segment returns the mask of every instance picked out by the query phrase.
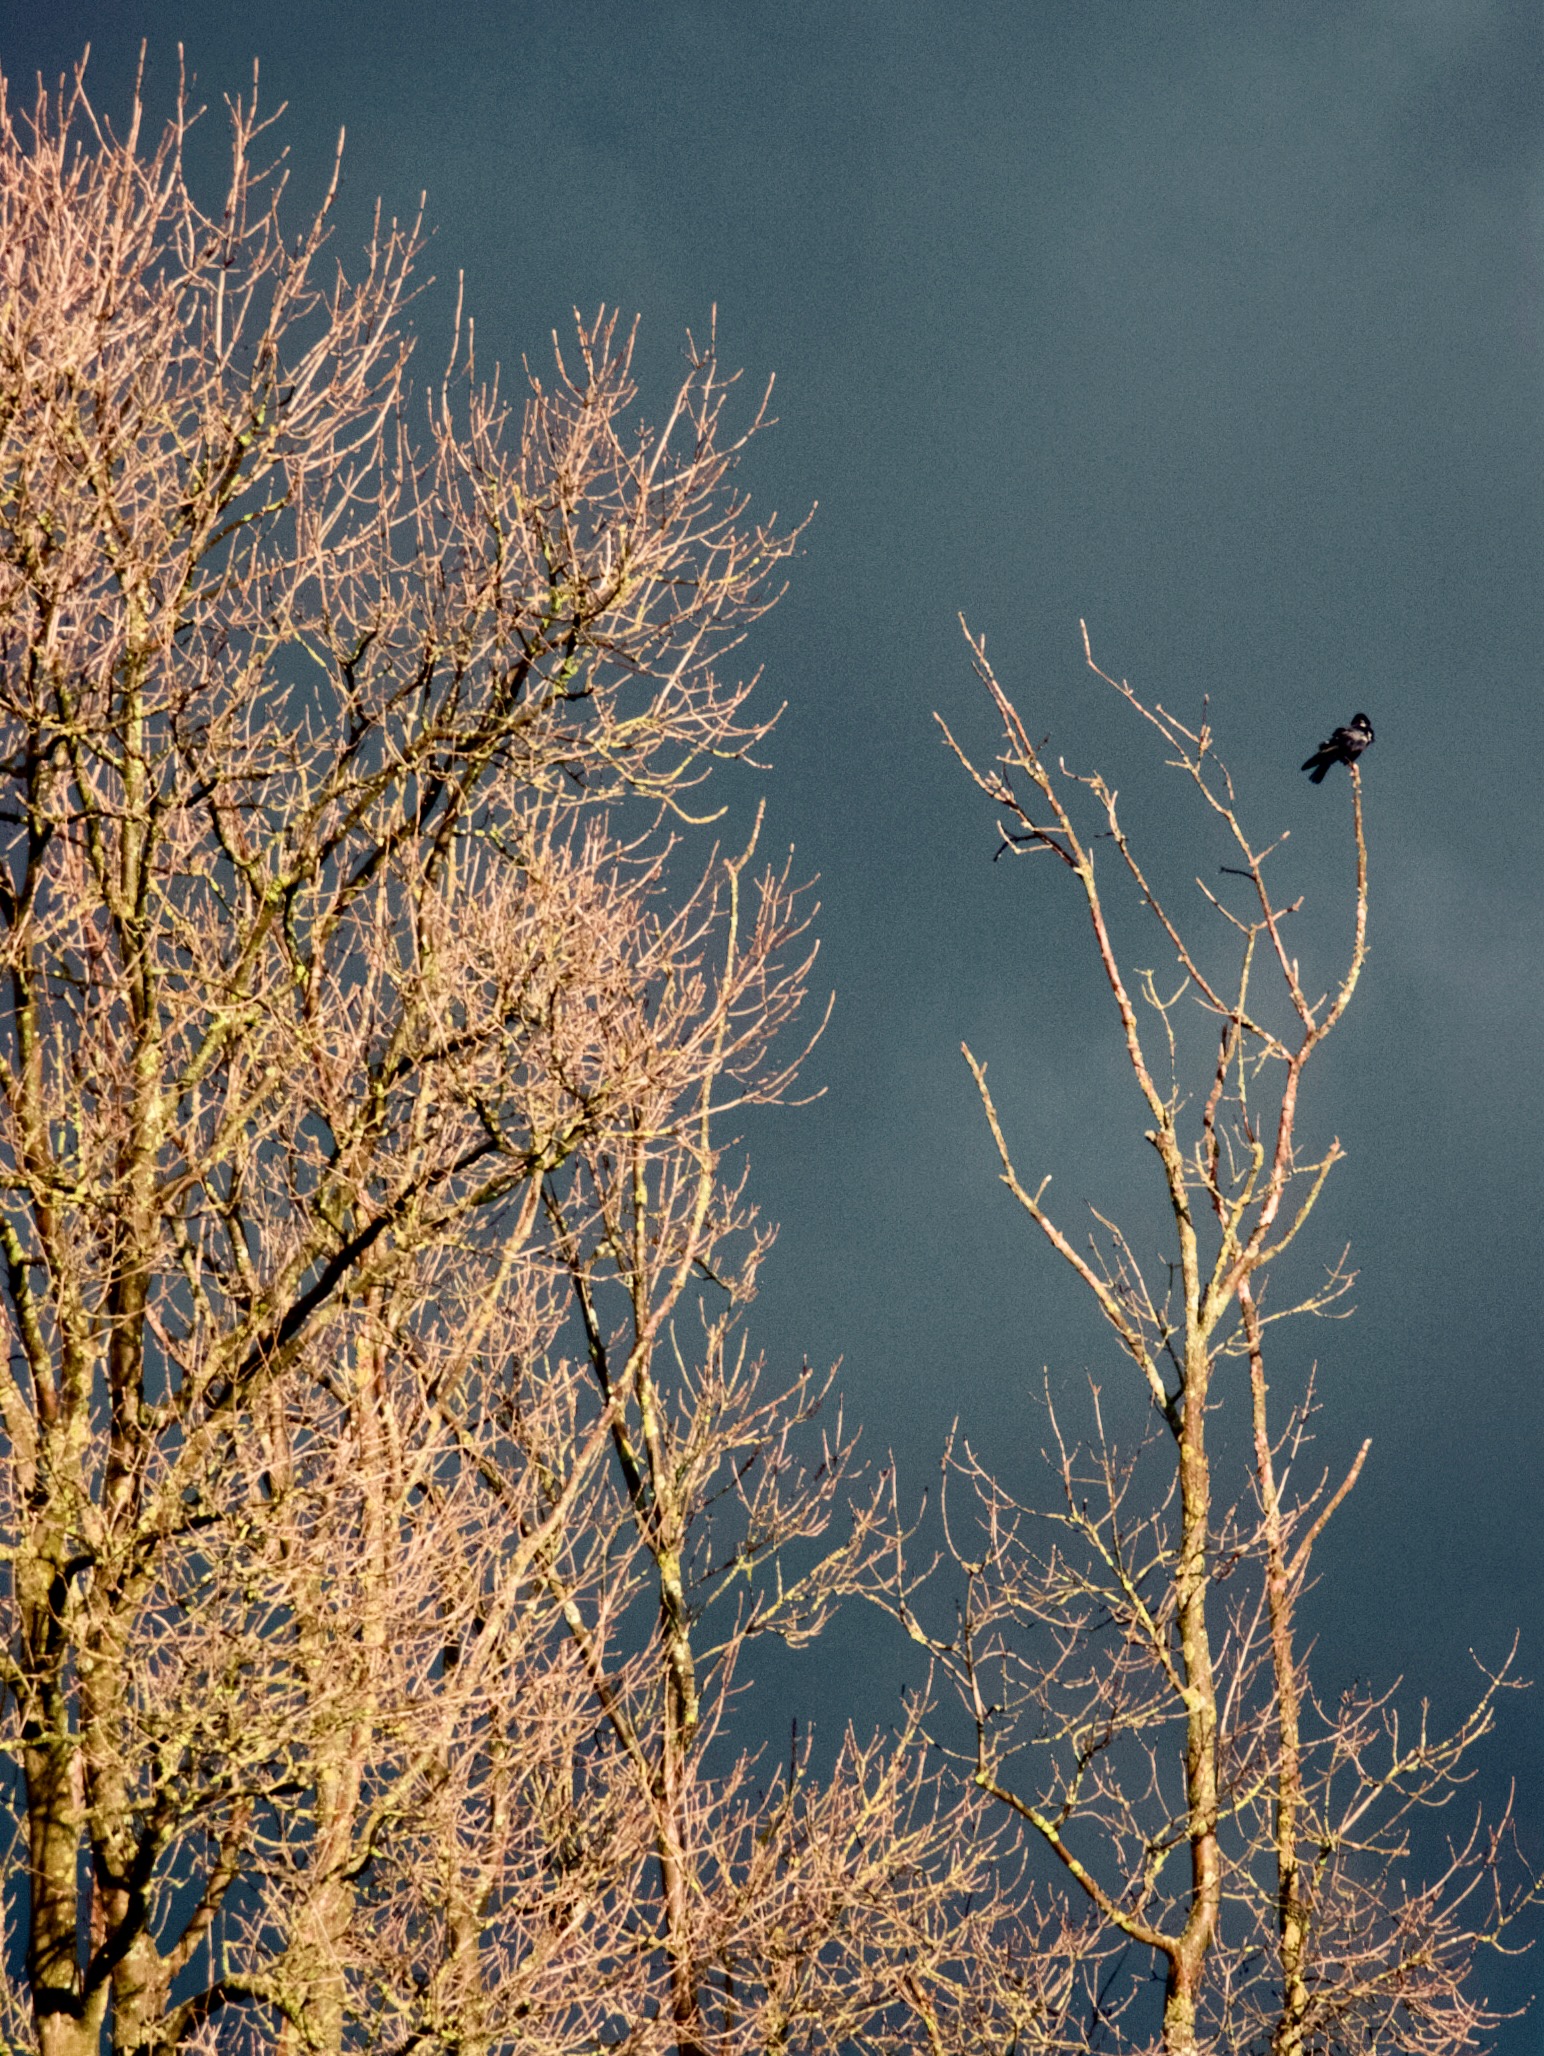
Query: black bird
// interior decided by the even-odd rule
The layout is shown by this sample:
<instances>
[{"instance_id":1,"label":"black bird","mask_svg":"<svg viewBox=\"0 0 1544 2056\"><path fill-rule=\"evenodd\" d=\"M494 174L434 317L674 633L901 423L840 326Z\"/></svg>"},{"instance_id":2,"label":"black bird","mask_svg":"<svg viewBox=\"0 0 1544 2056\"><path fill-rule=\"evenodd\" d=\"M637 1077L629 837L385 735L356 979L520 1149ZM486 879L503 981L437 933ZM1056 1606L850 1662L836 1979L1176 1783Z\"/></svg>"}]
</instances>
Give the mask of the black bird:
<instances>
[{"instance_id":1,"label":"black bird","mask_svg":"<svg viewBox=\"0 0 1544 2056\"><path fill-rule=\"evenodd\" d=\"M1337 728L1329 739L1321 743L1316 752L1305 761L1300 768L1311 773L1311 782L1321 783L1330 769L1336 763L1353 764L1374 740L1374 730L1366 713L1357 712L1348 725Z\"/></svg>"}]
</instances>

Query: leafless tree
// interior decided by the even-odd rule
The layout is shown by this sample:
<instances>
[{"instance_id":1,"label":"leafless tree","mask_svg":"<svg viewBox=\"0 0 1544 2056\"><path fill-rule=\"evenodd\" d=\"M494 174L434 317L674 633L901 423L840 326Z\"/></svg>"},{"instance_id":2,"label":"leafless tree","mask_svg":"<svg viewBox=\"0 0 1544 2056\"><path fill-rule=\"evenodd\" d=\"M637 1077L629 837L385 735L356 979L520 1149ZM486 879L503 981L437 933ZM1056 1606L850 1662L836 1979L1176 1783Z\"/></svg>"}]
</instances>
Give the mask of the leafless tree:
<instances>
[{"instance_id":1,"label":"leafless tree","mask_svg":"<svg viewBox=\"0 0 1544 2056\"><path fill-rule=\"evenodd\" d=\"M1045 1385L1052 1490L1047 1505L1020 1501L971 1447L952 1445L944 1466L945 1559L960 1582L956 1625L940 1631L897 1527L890 1569L874 1589L953 1684L971 1739L954 1743L976 1788L1030 1831L1086 1917L1104 1929L1108 1963L1083 2046L1148 2046L1139 1980L1155 1965L1162 1976L1164 2052L1469 2051L1498 2019L1475 1994L1475 1956L1509 1943L1535 1888L1512 1848L1510 1818L1470 1824L1433 1862L1426 1812L1461 1809L1473 1749L1490 1727L1498 1694L1514 1685L1509 1659L1477 1678L1473 1710L1449 1732L1401 1716L1394 1693L1321 1697L1312 1683L1298 1617L1316 1542L1362 1471L1367 1443L1339 1478L1309 1472L1313 1380L1281 1411L1266 1384L1266 1337L1292 1316L1341 1314L1354 1277L1343 1257L1295 1293L1280 1280L1343 1148L1308 1139L1302 1091L1311 1061L1348 1012L1367 958L1368 868L1360 764L1349 764L1351 927L1343 965L1326 993L1309 985L1296 942L1301 901L1284 902L1273 883L1281 840L1262 846L1246 829L1206 718L1194 729L1087 661L1150 732L1229 858L1216 889L1200 880L1201 926L1183 917L1130 837L1108 778L1075 772L1037 743L974 639L971 653L1001 728L1001 754L984 769L943 729L949 745L998 812L1004 855L1045 858L1079 897L1163 1194L1141 1226L1096 1214L1086 1241L1047 1209L1048 1179L1024 1174L980 1060L964 1049L1011 1197L1086 1291L1139 1384L1148 1429L1122 1433L1096 1380L1081 1434L1070 1426L1078 1405ZM1123 927L1134 899L1174 972L1128 971ZM1230 1414L1247 1423L1244 1472L1219 1474L1215 1423Z\"/></svg>"},{"instance_id":2,"label":"leafless tree","mask_svg":"<svg viewBox=\"0 0 1544 2056\"><path fill-rule=\"evenodd\" d=\"M1349 969L1332 998L1311 1003L1207 734L1147 713L1238 847L1255 906L1229 920L1243 972L1217 983L1147 885L1102 782L1083 783L1218 1033L1195 1137L1182 1136L1180 1004L1147 985L1166 1070L1153 1067L1071 804L976 653L1006 728L1004 767L981 775L1018 849L1053 851L1079 881L1165 1176L1177 1253L1165 1295L1118 1232L1085 1257L1019 1180L984 1075L976 1075L1013 1193L1090 1289L1142 1378L1156 1428L1137 1450L1056 1441L1063 1500L1053 1547L968 1451L953 1463L978 1516L958 1634L924 1628L876 1511L837 1533L853 1448L817 1374L769 1379L742 1327L770 1235L751 1204L733 1124L793 1087L813 951L793 874L702 844L702 779L765 736L733 653L776 594L796 534L753 521L733 473L766 405L735 431L710 338L652 430L636 421L631 336L602 315L513 406L476 368L469 322L426 392L407 381L417 227L379 223L354 283L325 256L336 181L298 241L280 231L284 172L254 95L231 104L232 176L212 212L185 183L186 99L156 140L99 121L78 78L19 117L0 100L0 1243L10 1350L0 1378L0 1660L13 1876L1 2003L7 2041L55 2055L222 2047L553 2052L1059 2051L1139 2033L1140 1996L1109 1960L1112 1935L1165 1964L1168 2046L1456 2049L1486 2021L1467 1980L1473 1950L1506 1932L1505 1825L1477 1833L1427 1887L1389 1882L1412 1813L1450 1795L1505 1674L1454 1736L1406 1735L1382 1699L1318 1705L1294 1627L1314 1539L1356 1475L1314 1495L1287 1488L1312 1409L1268 1412L1266 1273L1312 1207L1339 1149L1298 1161L1298 1080L1351 998L1365 947L1366 867L1356 766L1357 913ZM892 1737L847 1736L822 1776L806 1743L776 1769L739 1716L759 1639L810 1640L851 1590L878 1590L925 1645L975 1723L964 1794L929 1752L939 1709L920 1697ZM1238 1511L1216 1512L1205 1420L1245 1364L1255 1472ZM1081 1897L1034 1901L1022 1869L1036 1842L1062 1859ZM1303 1305L1329 1311L1348 1282L1341 1269ZM1257 1003L1262 965L1286 1001Z\"/></svg>"},{"instance_id":3,"label":"leafless tree","mask_svg":"<svg viewBox=\"0 0 1544 2056\"><path fill-rule=\"evenodd\" d=\"M851 1441L814 1425L823 1379L770 1390L738 1327L766 1244L724 1123L786 1095L797 1061L782 1049L812 961L791 876L696 846L695 787L766 733L732 653L775 595L795 534L752 521L732 474L766 407L733 432L713 347L695 349L657 428L636 424L629 334L601 316L513 408L477 367L461 320L445 376L414 396L406 325L419 229L379 222L355 282L325 258L334 185L298 240L280 230L284 174L254 94L229 105L233 166L222 204L205 212L185 182L186 98L158 140L99 120L78 77L22 116L0 103L0 1211L9 1359L0 1377L1 1660L18 1890L7 1903L6 2038L54 2056L224 2046L555 2051L964 2047L983 2018L1019 2024L1026 2049L1066 2010L1080 1946L1057 1928L1001 1930L1002 1850L925 1771L917 1734L846 1746L823 1781L801 1753L775 1778L729 1729L737 1669L759 1635L812 1636L858 1570L867 1536L829 1540Z\"/></svg>"}]
</instances>

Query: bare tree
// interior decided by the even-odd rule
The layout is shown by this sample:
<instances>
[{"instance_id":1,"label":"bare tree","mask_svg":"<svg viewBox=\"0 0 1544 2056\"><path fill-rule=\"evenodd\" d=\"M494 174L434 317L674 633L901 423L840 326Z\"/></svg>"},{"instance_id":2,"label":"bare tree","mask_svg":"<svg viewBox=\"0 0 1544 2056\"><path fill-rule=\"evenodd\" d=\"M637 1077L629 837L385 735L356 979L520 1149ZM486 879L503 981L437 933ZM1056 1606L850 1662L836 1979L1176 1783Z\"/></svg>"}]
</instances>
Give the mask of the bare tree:
<instances>
[{"instance_id":1,"label":"bare tree","mask_svg":"<svg viewBox=\"0 0 1544 2056\"><path fill-rule=\"evenodd\" d=\"M657 428L635 421L630 336L602 315L511 408L459 320L447 373L416 398L406 377L417 228L378 223L356 283L325 261L336 181L298 241L280 231L283 174L254 95L231 104L232 172L220 206L203 211L183 178L188 105L147 145L139 97L121 137L96 116L79 78L20 117L0 101L0 1223L10 1354L0 1378L3 1684L19 1893L4 1985L7 2039L54 2056L191 2048L732 2051L1052 2046L1082 1976L1082 1933L1005 1916L1012 1843L928 1769L916 1713L894 1738L846 1742L824 1779L801 1748L774 1774L730 1718L758 1637L811 1638L862 1573L872 1527L832 1540L852 1440L815 1424L825 1378L769 1384L740 1327L767 1244L727 1122L786 1097L799 1060L782 1047L809 981L805 902L754 850L695 852L694 788L767 731L726 663L776 592L796 534L752 521L732 474L766 407L732 432L714 349L695 349Z\"/></svg>"},{"instance_id":2,"label":"bare tree","mask_svg":"<svg viewBox=\"0 0 1544 2056\"><path fill-rule=\"evenodd\" d=\"M1242 852L1255 910L1229 912L1244 971L1216 984L1149 889L1098 779L1095 808L1222 1038L1192 1142L1176 1082L1153 1068L1067 799L993 682L1009 754L981 783L1008 812L1014 848L1052 850L1079 880L1168 1184L1178 1286L1158 1293L1120 1234L1085 1258L1021 1183L978 1067L1010 1188L1096 1297L1144 1381L1157 1429L1138 1452L1059 1445L1064 1543L1036 1554L1025 1513L963 1452L980 1520L958 1636L924 1629L873 1510L837 1538L853 1446L812 1371L769 1380L742 1328L770 1236L750 1203L733 1124L791 1092L813 949L792 873L697 845L696 787L766 734L733 653L776 592L795 534L752 521L733 472L766 407L734 431L710 338L652 430L636 422L630 335L602 315L512 407L459 322L446 374L416 397L407 378L417 228L378 223L357 283L326 264L332 190L296 242L255 96L231 104L232 176L211 212L184 182L185 99L158 140L100 122L78 79L19 118L0 100L0 1243L10 1350L0 1378L0 1667L16 1874L3 2032L52 2056L189 2046L647 2052L1069 2050L1138 2016L1107 1955L1112 1933L1164 1961L1170 2045L1454 2048L1478 2024L1467 1959L1505 1926L1499 1831L1463 1847L1433 1886L1394 1889L1383 1874L1411 1811L1447 1795L1503 1678L1454 1737L1402 1736L1383 1701L1318 1707L1294 1635L1311 1546L1345 1489L1294 1499L1282 1472L1309 1418L1267 1411L1264 1282L1338 1154L1298 1163L1297 1082L1351 997L1365 945L1366 876L1358 793L1356 930L1335 997L1310 1003L1206 736L1149 713ZM775 1770L736 1717L759 1638L810 1639L851 1589L882 1590L976 1722L963 1795L927 1754L937 1710L920 1698L891 1738L846 1737L824 1777L801 1745ZM1255 1467L1249 1503L1215 1513L1205 1419L1232 1357L1247 1365ZM1021 1880L1035 1838L1067 1865L1084 1903L1034 1905ZM1187 1048L1175 1002L1149 988L1167 1063ZM1284 981L1286 1025L1253 997L1260 964ZM1051 1783L1023 1776L1019 1743L1051 1749Z\"/></svg>"},{"instance_id":3,"label":"bare tree","mask_svg":"<svg viewBox=\"0 0 1544 2056\"><path fill-rule=\"evenodd\" d=\"M1475 1824L1420 1876L1433 1846L1417 1818L1456 1801L1511 1667L1479 1676L1473 1710L1452 1732L1402 1720L1393 1695L1320 1698L1310 1678L1297 1618L1318 1537L1361 1473L1366 1443L1342 1476L1302 1484L1316 1402L1311 1378L1284 1411L1273 1410L1265 1369L1267 1336L1283 1319L1341 1313L1354 1278L1343 1257L1295 1293L1277 1282L1343 1148L1306 1139L1302 1091L1309 1064L1346 1015L1367 959L1368 869L1360 765L1350 763L1350 943L1330 990L1317 994L1301 971L1295 916L1271 883L1281 841L1261 846L1246 830L1206 719L1193 729L1087 661L1152 733L1229 857L1217 889L1198 881L1209 934L1179 916L1126 831L1111 783L1049 758L999 684L977 639L974 662L1002 728L997 762L981 769L944 728L948 743L1000 816L1003 855L1046 857L1079 895L1162 1189L1161 1213L1137 1226L1097 1214L1086 1242L1047 1209L1047 1179L1023 1174L980 1060L965 1048L1009 1193L1082 1285L1139 1382L1149 1428L1123 1437L1096 1382L1082 1434L1069 1425L1077 1407L1045 1386L1053 1496L1045 1508L1019 1501L970 1447L952 1446L945 1463L946 1554L962 1584L955 1628L935 1629L898 1533L889 1573L874 1589L952 1682L971 1729L961 1754L975 1787L1028 1829L1104 1940L1108 1962L1081 2046L1146 2046L1142 1967L1160 1969L1164 2051L1467 2051L1496 2019L1473 1991L1476 1953L1503 1944L1535 1887L1511 1858L1511 1820ZM1152 924L1175 975L1127 971L1122 925L1132 895ZM1230 1483L1213 1448L1219 1414L1246 1420L1250 1467Z\"/></svg>"}]
</instances>

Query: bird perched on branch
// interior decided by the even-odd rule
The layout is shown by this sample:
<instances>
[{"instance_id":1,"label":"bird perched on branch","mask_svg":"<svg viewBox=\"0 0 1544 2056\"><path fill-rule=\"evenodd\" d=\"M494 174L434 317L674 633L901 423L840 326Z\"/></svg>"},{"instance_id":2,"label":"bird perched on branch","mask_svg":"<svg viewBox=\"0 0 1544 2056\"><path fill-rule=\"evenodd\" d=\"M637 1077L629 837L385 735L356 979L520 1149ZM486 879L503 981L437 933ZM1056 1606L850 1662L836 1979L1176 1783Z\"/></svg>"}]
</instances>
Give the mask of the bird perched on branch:
<instances>
[{"instance_id":1,"label":"bird perched on branch","mask_svg":"<svg viewBox=\"0 0 1544 2056\"><path fill-rule=\"evenodd\" d=\"M1311 773L1311 782L1321 783L1330 769L1335 763L1353 764L1374 740L1374 730L1366 713L1357 712L1348 725L1337 728L1302 765L1302 769Z\"/></svg>"}]
</instances>

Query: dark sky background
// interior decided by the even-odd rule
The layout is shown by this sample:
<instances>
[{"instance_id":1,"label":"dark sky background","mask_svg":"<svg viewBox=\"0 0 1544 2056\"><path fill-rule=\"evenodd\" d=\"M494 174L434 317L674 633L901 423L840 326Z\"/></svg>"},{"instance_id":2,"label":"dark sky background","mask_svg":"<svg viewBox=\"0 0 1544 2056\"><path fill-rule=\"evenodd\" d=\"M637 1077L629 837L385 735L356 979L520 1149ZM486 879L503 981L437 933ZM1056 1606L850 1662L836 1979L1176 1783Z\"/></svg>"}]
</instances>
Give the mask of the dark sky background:
<instances>
[{"instance_id":1,"label":"dark sky background","mask_svg":"<svg viewBox=\"0 0 1544 2056\"><path fill-rule=\"evenodd\" d=\"M375 194L404 214L427 188L434 274L465 274L482 357L540 360L575 305L640 311L655 395L715 302L724 354L777 386L778 425L746 472L761 508L819 509L785 604L755 635L770 700L788 700L767 785L773 836L820 878L822 966L838 1010L810 1071L824 1098L756 1125L756 1190L783 1232L754 1322L775 1363L841 1358L845 1403L920 1492L954 1416L1011 1477L1029 1478L1041 1365L1062 1385L1127 1374L999 1187L957 1044L989 1057L1027 1174L1048 1171L1073 1226L1085 1198L1158 1226L1137 1111L1062 880L1040 865L992 864L993 820L937 744L934 707L983 745L991 733L954 618L969 615L1031 723L1078 763L1112 762L1140 824L1164 826L1128 716L1082 667L1080 615L1107 665L1187 714L1205 695L1258 833L1293 831L1287 872L1326 951L1345 930L1346 780L1311 789L1296 765L1324 733L1365 706L1379 733L1366 767L1374 885L1372 958L1353 1013L1310 1088L1311 1130L1346 1142L1317 1254L1349 1237L1361 1272L1355 1321L1283 1334L1275 1362L1288 1385L1319 1355L1326 1463L1375 1438L1366 1477L1322 1545L1320 1680L1406 1678L1451 1713L1469 1688L1468 1650L1495 1660L1520 1628L1524 1674L1540 1674L1544 1058L1540 803L1541 231L1544 227L1544 13L1534 0L1368 0L1272 7L892 0L553 1L267 0L267 5L7 3L0 56L15 91L70 64L89 38L98 106L122 109L142 35L162 105L180 41L212 106L261 60L265 98L285 101L299 193L312 198L339 125L349 129L338 251L357 251ZM772 1686L823 1720L887 1718L909 1660L883 1627L857 1620ZM1544 1691L1506 1707L1482 1782L1493 1798L1514 1774L1534 1858L1544 1856ZM416 312L435 366L451 314L448 286ZM1524 1964L1495 1985L1525 1995L1539 1975ZM1508 2031L1509 2052L1537 2047L1538 2023Z\"/></svg>"}]
</instances>

